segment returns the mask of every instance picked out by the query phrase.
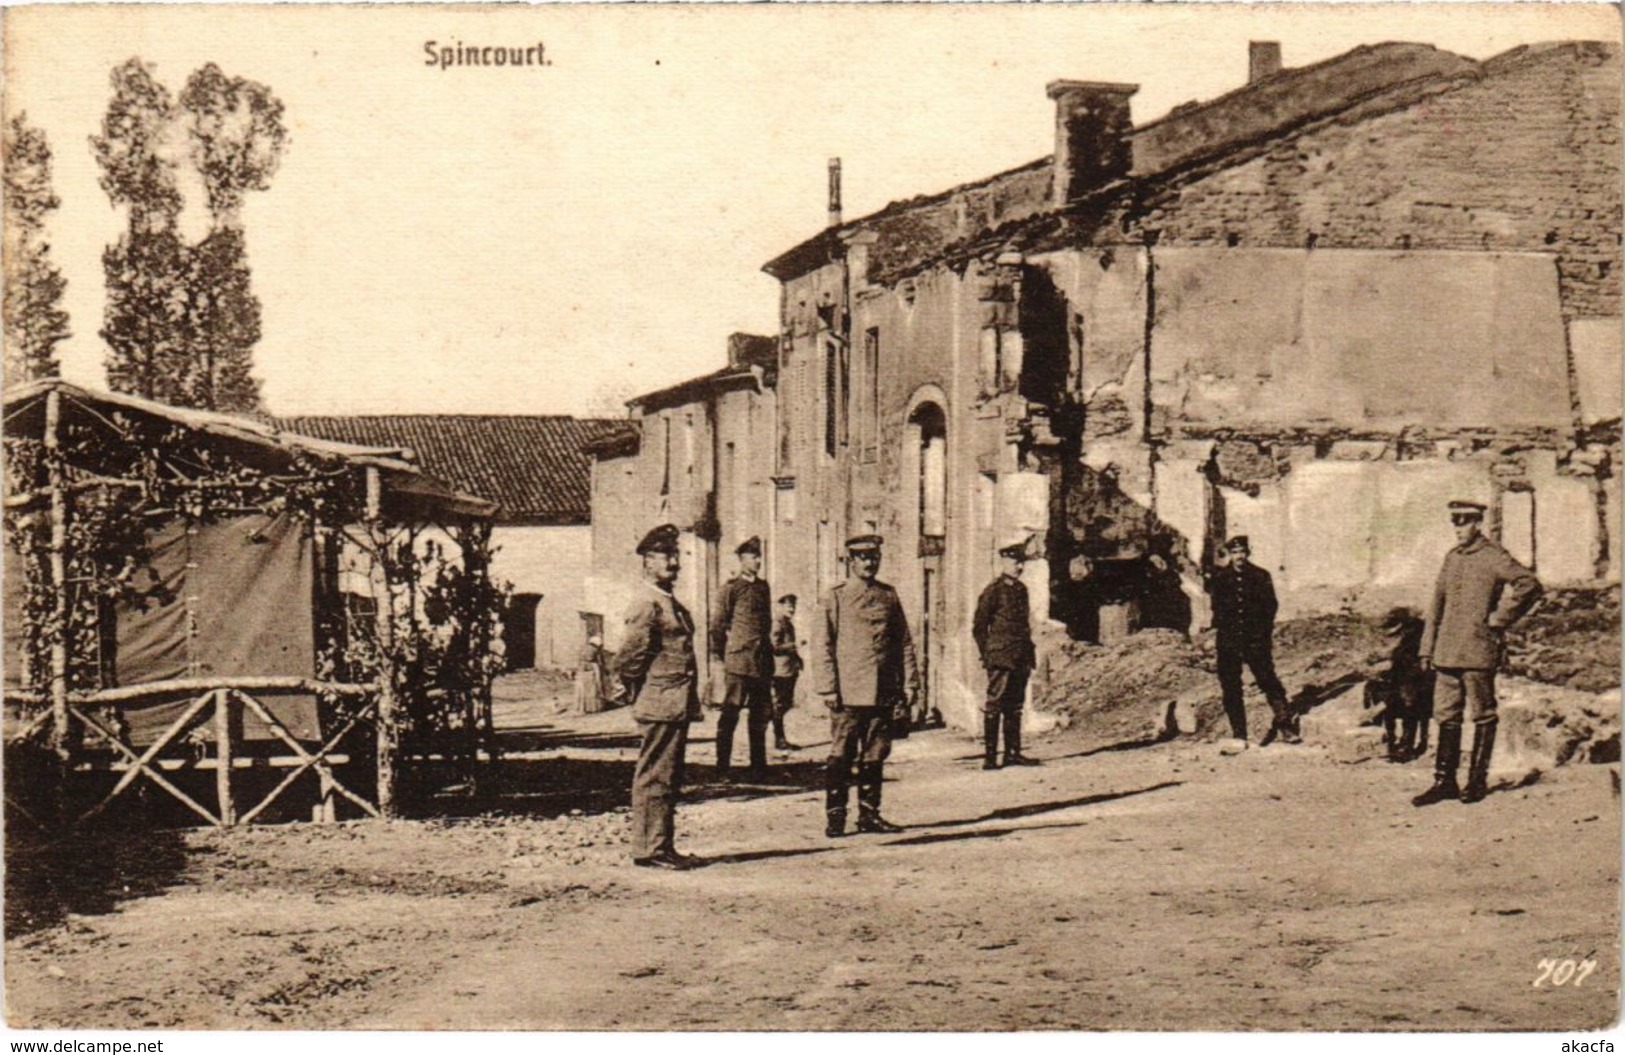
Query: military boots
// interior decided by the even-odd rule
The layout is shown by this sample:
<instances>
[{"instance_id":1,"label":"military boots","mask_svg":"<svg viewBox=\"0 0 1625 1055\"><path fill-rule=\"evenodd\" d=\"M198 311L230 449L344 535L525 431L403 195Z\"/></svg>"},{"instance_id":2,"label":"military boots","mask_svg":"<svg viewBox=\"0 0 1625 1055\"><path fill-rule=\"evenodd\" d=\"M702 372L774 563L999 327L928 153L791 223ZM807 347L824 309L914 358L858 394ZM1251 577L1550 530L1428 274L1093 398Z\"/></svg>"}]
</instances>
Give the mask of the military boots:
<instances>
[{"instance_id":1,"label":"military boots","mask_svg":"<svg viewBox=\"0 0 1625 1055\"><path fill-rule=\"evenodd\" d=\"M1471 804L1481 801L1487 794L1488 771L1498 727L1498 719L1492 717L1486 721L1475 723L1474 734L1470 755L1467 785L1460 797L1462 802Z\"/></svg>"},{"instance_id":2,"label":"military boots","mask_svg":"<svg viewBox=\"0 0 1625 1055\"><path fill-rule=\"evenodd\" d=\"M1461 797L1461 793L1457 781L1457 771L1459 763L1462 728L1461 721L1440 723L1435 758L1434 783L1428 790L1412 799L1413 806L1422 807Z\"/></svg>"},{"instance_id":3,"label":"military boots","mask_svg":"<svg viewBox=\"0 0 1625 1055\"><path fill-rule=\"evenodd\" d=\"M984 714L983 726L984 756L982 770L996 770L1000 768L998 757L998 743L1000 723L1000 717L998 713Z\"/></svg>"},{"instance_id":4,"label":"military boots","mask_svg":"<svg viewBox=\"0 0 1625 1055\"><path fill-rule=\"evenodd\" d=\"M860 763L858 792L859 814L857 830L861 833L891 834L901 832L903 828L887 821L880 815L883 781L883 762Z\"/></svg>"},{"instance_id":5,"label":"military boots","mask_svg":"<svg viewBox=\"0 0 1625 1055\"><path fill-rule=\"evenodd\" d=\"M1007 766L1036 766L1041 764L1038 760L1025 757L1022 751L1022 713L1018 710L1004 714L1005 757L1003 762Z\"/></svg>"},{"instance_id":6,"label":"military boots","mask_svg":"<svg viewBox=\"0 0 1625 1055\"><path fill-rule=\"evenodd\" d=\"M846 829L848 794L848 767L838 759L827 762L825 774L826 780L825 799L826 821L826 837L837 838L847 835Z\"/></svg>"},{"instance_id":7,"label":"military boots","mask_svg":"<svg viewBox=\"0 0 1625 1055\"><path fill-rule=\"evenodd\" d=\"M724 708L719 715L715 737L716 755L716 769L719 776L728 776L731 772L731 758L734 738L739 718L739 711L735 708Z\"/></svg>"}]
</instances>

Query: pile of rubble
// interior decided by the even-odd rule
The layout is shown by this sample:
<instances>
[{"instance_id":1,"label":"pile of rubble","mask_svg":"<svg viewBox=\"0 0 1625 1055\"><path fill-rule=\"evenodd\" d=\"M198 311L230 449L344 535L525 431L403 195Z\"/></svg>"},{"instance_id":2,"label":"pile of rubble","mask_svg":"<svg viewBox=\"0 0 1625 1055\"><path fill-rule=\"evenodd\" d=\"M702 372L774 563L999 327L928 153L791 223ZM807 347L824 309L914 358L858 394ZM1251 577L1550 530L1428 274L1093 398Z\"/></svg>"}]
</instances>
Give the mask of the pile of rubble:
<instances>
[{"instance_id":1,"label":"pile of rubble","mask_svg":"<svg viewBox=\"0 0 1625 1055\"><path fill-rule=\"evenodd\" d=\"M1508 638L1508 662L1500 683L1504 750L1496 766L1531 770L1578 762L1611 762L1619 759L1620 613L1617 587L1551 591ZM1214 663L1212 634L1201 634L1193 641L1172 630L1145 630L1109 647L1061 639L1040 643L1041 665L1034 679L1034 707L1053 714L1093 744L1124 743L1177 732L1210 738L1226 734ZM1306 741L1328 748L1339 761L1360 761L1382 753L1381 732L1362 705L1363 682L1379 668L1385 642L1373 620L1345 612L1284 621L1276 628L1276 668L1303 719ZM1269 724L1269 711L1247 676L1248 712L1255 740Z\"/></svg>"}]
</instances>

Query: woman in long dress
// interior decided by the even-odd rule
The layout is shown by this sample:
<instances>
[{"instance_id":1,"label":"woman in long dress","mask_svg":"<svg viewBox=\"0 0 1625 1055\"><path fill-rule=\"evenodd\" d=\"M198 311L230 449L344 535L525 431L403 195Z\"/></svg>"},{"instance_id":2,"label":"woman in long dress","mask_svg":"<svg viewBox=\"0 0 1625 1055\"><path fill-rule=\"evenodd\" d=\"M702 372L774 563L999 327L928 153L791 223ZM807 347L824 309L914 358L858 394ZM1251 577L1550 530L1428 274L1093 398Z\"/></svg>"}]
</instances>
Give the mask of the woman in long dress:
<instances>
[{"instance_id":1,"label":"woman in long dress","mask_svg":"<svg viewBox=\"0 0 1625 1055\"><path fill-rule=\"evenodd\" d=\"M604 682L604 654L601 637L595 634L588 637L581 654L575 681L575 712L581 714L594 714L605 709L603 688Z\"/></svg>"}]
</instances>

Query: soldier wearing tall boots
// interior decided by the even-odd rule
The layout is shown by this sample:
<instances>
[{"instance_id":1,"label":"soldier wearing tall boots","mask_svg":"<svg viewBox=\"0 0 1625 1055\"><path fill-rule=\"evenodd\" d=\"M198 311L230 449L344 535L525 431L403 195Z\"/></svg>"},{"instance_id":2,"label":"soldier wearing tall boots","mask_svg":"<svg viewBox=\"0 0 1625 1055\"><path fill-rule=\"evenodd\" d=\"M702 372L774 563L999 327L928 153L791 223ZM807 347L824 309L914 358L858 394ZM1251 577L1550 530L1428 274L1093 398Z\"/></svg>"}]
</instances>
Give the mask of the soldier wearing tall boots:
<instances>
[{"instance_id":1,"label":"soldier wearing tall boots","mask_svg":"<svg viewBox=\"0 0 1625 1055\"><path fill-rule=\"evenodd\" d=\"M1494 680L1504 652L1504 633L1538 598L1542 590L1534 574L1481 532L1485 505L1460 499L1447 505L1458 544L1447 553L1437 581L1421 644L1422 663L1435 672L1434 707L1439 722L1433 786L1411 800L1415 806L1427 806L1450 798L1473 804L1484 798L1498 724ZM1457 780L1465 715L1474 724L1467 787L1460 790Z\"/></svg>"},{"instance_id":2,"label":"soldier wearing tall boots","mask_svg":"<svg viewBox=\"0 0 1625 1055\"><path fill-rule=\"evenodd\" d=\"M1250 541L1240 534L1230 539L1222 552L1222 563L1206 576L1205 587L1212 600L1213 623L1216 631L1216 662L1223 706L1234 738L1225 750L1235 752L1246 748L1248 734L1242 683L1243 667L1249 668L1272 711L1272 726L1260 743L1264 746L1278 737L1290 744L1301 740L1291 720L1286 691L1275 671L1273 659L1273 631L1278 605L1270 573L1250 562Z\"/></svg>"},{"instance_id":3,"label":"soldier wearing tall boots","mask_svg":"<svg viewBox=\"0 0 1625 1055\"><path fill-rule=\"evenodd\" d=\"M618 703L630 699L642 739L631 791L633 862L637 866L681 870L692 866L693 860L677 852L674 843L674 806L681 793L689 723L700 717L693 621L686 608L671 593L679 571L678 529L668 523L649 531L635 551L642 557L644 585L627 610L621 649L616 659L614 696Z\"/></svg>"},{"instance_id":4,"label":"soldier wearing tall boots","mask_svg":"<svg viewBox=\"0 0 1625 1055\"><path fill-rule=\"evenodd\" d=\"M716 735L716 762L719 775L730 774L733 739L742 711L746 714L750 773L760 776L766 771L766 732L772 710L772 681L774 670L772 639L772 604L769 586L760 576L763 555L759 538L751 537L736 548L740 572L724 585L710 625L711 652L723 666L726 688Z\"/></svg>"},{"instance_id":5,"label":"soldier wearing tall boots","mask_svg":"<svg viewBox=\"0 0 1625 1055\"><path fill-rule=\"evenodd\" d=\"M849 579L825 594L814 642L814 689L831 711L831 746L826 768L826 836L833 838L845 835L849 792L855 765L859 806L858 832L886 833L903 830L881 817L884 765L891 746L891 723L906 720L917 700L919 687L914 649L896 589L876 579L881 559L882 537L862 534L848 540Z\"/></svg>"},{"instance_id":6,"label":"soldier wearing tall boots","mask_svg":"<svg viewBox=\"0 0 1625 1055\"><path fill-rule=\"evenodd\" d=\"M1000 769L998 754L999 731L1002 720L1005 748L1004 765L1028 766L1040 764L1022 754L1022 717L1029 677L1034 665L1035 652L1031 634L1028 590L1021 581L1031 534L1007 540L998 551L1002 572L980 594L973 621L973 637L989 681L983 705L984 770Z\"/></svg>"}]
</instances>

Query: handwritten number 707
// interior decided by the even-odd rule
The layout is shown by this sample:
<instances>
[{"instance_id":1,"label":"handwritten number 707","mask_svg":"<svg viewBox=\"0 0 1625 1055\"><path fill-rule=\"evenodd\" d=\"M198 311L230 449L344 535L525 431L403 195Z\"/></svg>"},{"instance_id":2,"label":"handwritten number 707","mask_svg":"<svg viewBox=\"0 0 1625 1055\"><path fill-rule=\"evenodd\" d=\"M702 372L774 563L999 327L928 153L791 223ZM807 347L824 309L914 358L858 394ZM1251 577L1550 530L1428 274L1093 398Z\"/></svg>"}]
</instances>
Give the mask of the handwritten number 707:
<instances>
[{"instance_id":1,"label":"handwritten number 707","mask_svg":"<svg viewBox=\"0 0 1625 1055\"><path fill-rule=\"evenodd\" d=\"M1560 960L1548 958L1540 960L1537 966L1538 975L1533 984L1534 988L1541 988L1548 980L1554 988L1569 985L1577 989L1582 983L1596 968L1596 962L1590 958L1578 961L1572 958Z\"/></svg>"}]
</instances>

